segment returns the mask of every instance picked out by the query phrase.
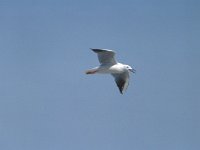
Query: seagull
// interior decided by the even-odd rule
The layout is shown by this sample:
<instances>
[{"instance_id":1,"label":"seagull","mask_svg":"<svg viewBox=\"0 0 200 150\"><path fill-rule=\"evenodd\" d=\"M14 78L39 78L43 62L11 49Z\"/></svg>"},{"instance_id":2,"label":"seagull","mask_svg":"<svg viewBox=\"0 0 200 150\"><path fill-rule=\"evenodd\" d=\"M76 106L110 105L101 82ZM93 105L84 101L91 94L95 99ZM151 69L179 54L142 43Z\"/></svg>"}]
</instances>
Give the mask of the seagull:
<instances>
[{"instance_id":1,"label":"seagull","mask_svg":"<svg viewBox=\"0 0 200 150\"><path fill-rule=\"evenodd\" d=\"M104 74L111 74L114 78L117 85L121 94L125 93L124 92L127 88L129 84L129 74L130 72L134 73L137 71L130 66L125 64L119 63L116 61L115 56L115 51L107 49L95 49L91 48L92 51L96 53L97 53L99 62L100 62L100 66L90 69L85 72L87 74L97 74L95 73Z\"/></svg>"}]
</instances>

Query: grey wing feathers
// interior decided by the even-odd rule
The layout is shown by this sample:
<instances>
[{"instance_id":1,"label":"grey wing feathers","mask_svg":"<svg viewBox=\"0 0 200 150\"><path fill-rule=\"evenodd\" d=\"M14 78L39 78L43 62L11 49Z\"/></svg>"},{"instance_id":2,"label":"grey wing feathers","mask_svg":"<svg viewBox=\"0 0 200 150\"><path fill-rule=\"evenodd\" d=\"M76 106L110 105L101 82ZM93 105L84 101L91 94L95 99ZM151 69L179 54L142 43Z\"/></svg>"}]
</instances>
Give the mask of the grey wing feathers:
<instances>
[{"instance_id":1,"label":"grey wing feathers","mask_svg":"<svg viewBox=\"0 0 200 150\"><path fill-rule=\"evenodd\" d=\"M98 54L98 57L100 64L104 65L105 64L116 64L117 63L115 59L115 52L111 50L103 49L92 49L91 47L91 50Z\"/></svg>"},{"instance_id":2,"label":"grey wing feathers","mask_svg":"<svg viewBox=\"0 0 200 150\"><path fill-rule=\"evenodd\" d=\"M129 71L125 72L121 74L112 74L112 75L115 79L115 81L118 87L121 94L123 94L123 90L124 92L127 88L129 84L129 72L127 72Z\"/></svg>"}]
</instances>

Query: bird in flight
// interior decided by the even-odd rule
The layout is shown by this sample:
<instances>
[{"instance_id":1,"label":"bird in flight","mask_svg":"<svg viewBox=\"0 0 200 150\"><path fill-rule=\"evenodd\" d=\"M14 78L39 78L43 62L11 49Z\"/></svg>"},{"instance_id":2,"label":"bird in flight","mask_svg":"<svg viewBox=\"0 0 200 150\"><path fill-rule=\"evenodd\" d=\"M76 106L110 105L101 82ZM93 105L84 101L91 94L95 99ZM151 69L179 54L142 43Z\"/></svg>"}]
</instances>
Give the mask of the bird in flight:
<instances>
[{"instance_id":1,"label":"bird in flight","mask_svg":"<svg viewBox=\"0 0 200 150\"><path fill-rule=\"evenodd\" d=\"M114 78L117 85L121 94L125 93L124 92L127 88L129 84L129 74L130 72L135 73L136 71L130 66L125 64L119 63L115 60L115 53L113 50L103 49L94 49L92 48L90 49L96 53L97 53L100 64L100 66L96 67L86 71L86 74L97 74L95 73L104 74L111 74Z\"/></svg>"}]
</instances>

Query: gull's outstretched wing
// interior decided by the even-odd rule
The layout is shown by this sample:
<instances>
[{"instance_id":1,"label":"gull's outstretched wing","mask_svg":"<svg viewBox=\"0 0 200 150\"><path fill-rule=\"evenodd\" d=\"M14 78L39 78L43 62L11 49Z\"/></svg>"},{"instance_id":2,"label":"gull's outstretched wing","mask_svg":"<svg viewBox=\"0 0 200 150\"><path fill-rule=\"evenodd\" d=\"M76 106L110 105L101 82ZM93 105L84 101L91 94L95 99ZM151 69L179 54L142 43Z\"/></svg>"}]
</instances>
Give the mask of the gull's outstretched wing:
<instances>
[{"instance_id":1,"label":"gull's outstretched wing","mask_svg":"<svg viewBox=\"0 0 200 150\"><path fill-rule=\"evenodd\" d=\"M121 94L123 94L123 93L127 88L129 84L129 74L128 70L120 74L112 74L112 75L115 79L115 81L118 87Z\"/></svg>"},{"instance_id":2,"label":"gull's outstretched wing","mask_svg":"<svg viewBox=\"0 0 200 150\"><path fill-rule=\"evenodd\" d=\"M98 58L101 65L107 64L105 65L109 64L112 64L113 65L117 63L115 59L115 52L111 50L105 49L95 49L91 48L91 50L92 50L96 53L98 54Z\"/></svg>"}]
</instances>

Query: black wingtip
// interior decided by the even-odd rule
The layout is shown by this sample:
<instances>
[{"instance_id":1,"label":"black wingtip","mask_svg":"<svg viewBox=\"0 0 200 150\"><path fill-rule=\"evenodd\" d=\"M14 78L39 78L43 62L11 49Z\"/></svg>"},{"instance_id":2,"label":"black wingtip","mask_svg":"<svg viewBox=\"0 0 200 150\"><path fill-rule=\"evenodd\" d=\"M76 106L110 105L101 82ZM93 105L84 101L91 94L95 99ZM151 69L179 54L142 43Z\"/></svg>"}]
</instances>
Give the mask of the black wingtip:
<instances>
[{"instance_id":1,"label":"black wingtip","mask_svg":"<svg viewBox=\"0 0 200 150\"><path fill-rule=\"evenodd\" d=\"M103 49L94 48L90 48L91 50L97 53L101 52L105 52L104 51Z\"/></svg>"},{"instance_id":2,"label":"black wingtip","mask_svg":"<svg viewBox=\"0 0 200 150\"><path fill-rule=\"evenodd\" d=\"M122 94L123 96L123 89L119 89L121 95Z\"/></svg>"},{"instance_id":3,"label":"black wingtip","mask_svg":"<svg viewBox=\"0 0 200 150\"><path fill-rule=\"evenodd\" d=\"M92 48L89 48L94 52L96 52L96 49Z\"/></svg>"},{"instance_id":4,"label":"black wingtip","mask_svg":"<svg viewBox=\"0 0 200 150\"><path fill-rule=\"evenodd\" d=\"M99 50L101 49L95 48L89 48L92 50Z\"/></svg>"},{"instance_id":5,"label":"black wingtip","mask_svg":"<svg viewBox=\"0 0 200 150\"><path fill-rule=\"evenodd\" d=\"M122 79L115 79L116 83L121 94L123 94L123 92L125 81Z\"/></svg>"}]
</instances>

